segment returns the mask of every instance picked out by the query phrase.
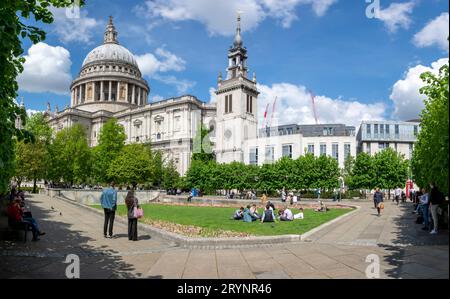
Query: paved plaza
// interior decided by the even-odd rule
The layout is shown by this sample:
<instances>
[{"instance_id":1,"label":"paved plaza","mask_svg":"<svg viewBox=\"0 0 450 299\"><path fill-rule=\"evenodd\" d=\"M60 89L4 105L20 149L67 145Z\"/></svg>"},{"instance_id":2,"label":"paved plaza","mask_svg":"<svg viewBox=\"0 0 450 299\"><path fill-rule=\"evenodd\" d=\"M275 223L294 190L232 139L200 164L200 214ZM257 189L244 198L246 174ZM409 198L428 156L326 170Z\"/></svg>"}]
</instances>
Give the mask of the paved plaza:
<instances>
[{"instance_id":1,"label":"paved plaza","mask_svg":"<svg viewBox=\"0 0 450 299\"><path fill-rule=\"evenodd\" d=\"M358 203L360 210L312 234L304 242L243 248L206 250L181 248L172 242L155 237L141 231L138 242L129 242L127 236L127 227L119 222L115 222L116 239L105 239L102 232L103 218L69 203L43 195L36 195L27 198L27 202L46 235L38 242L0 241L0 278L65 278L66 265L64 261L69 253L79 255L81 278L259 278L263 279L284 278L366 278L367 256L373 254L380 258L380 278L449 278L448 230L442 231L435 237L421 230L421 225L414 224L416 216L411 214L413 204L407 203L399 206L386 201L386 208L382 217L377 217L372 202Z\"/></svg>"}]
</instances>

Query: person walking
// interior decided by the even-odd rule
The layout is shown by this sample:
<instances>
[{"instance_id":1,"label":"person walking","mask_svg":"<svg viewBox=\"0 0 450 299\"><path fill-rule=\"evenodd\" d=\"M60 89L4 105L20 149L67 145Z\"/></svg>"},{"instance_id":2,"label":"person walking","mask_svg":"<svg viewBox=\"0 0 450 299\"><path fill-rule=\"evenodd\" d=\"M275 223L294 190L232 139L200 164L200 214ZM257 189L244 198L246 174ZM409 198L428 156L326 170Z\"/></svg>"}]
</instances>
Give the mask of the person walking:
<instances>
[{"instance_id":1,"label":"person walking","mask_svg":"<svg viewBox=\"0 0 450 299\"><path fill-rule=\"evenodd\" d=\"M374 194L374 201L376 205L377 211L378 212L377 216L381 216L381 212L383 201L383 194L377 186L375 193Z\"/></svg>"},{"instance_id":2,"label":"person walking","mask_svg":"<svg viewBox=\"0 0 450 299\"><path fill-rule=\"evenodd\" d=\"M439 219L438 214L438 209L440 204L442 204L444 197L443 193L439 191L437 186L433 183L430 183L430 197L429 197L431 212L433 223L433 230L429 233L432 234L437 234L438 232Z\"/></svg>"},{"instance_id":3,"label":"person walking","mask_svg":"<svg viewBox=\"0 0 450 299\"><path fill-rule=\"evenodd\" d=\"M399 204L399 203L402 193L402 189L401 191L400 187L397 187L395 190L394 194L395 196L395 200L397 204L398 206Z\"/></svg>"},{"instance_id":4,"label":"person walking","mask_svg":"<svg viewBox=\"0 0 450 299\"><path fill-rule=\"evenodd\" d=\"M138 239L137 229L138 219L135 214L134 212L135 208L139 208L138 201L138 200L134 195L134 193L131 189L127 194L125 201L126 207L127 205L128 217L128 239L133 241L137 241Z\"/></svg>"},{"instance_id":5,"label":"person walking","mask_svg":"<svg viewBox=\"0 0 450 299\"><path fill-rule=\"evenodd\" d=\"M100 200L102 207L104 210L105 219L104 217L104 238L113 238L113 227L115 216L115 212L117 208L117 192L114 187L115 187L115 183L111 181L110 187L103 190ZM106 233L109 232L109 235Z\"/></svg>"}]
</instances>

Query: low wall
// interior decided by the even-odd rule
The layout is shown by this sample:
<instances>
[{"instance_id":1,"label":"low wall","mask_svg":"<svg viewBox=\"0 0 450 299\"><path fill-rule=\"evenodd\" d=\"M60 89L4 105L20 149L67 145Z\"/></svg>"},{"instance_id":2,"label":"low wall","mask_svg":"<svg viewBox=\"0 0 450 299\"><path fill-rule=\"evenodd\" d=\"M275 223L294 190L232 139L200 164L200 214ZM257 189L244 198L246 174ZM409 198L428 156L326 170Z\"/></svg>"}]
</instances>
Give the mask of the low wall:
<instances>
[{"instance_id":1,"label":"low wall","mask_svg":"<svg viewBox=\"0 0 450 299\"><path fill-rule=\"evenodd\" d=\"M45 189L45 194L51 197L61 197L86 205L100 204L101 190L90 190L68 189ZM140 203L146 203L158 199L161 194L157 191L135 191L135 196ZM118 204L124 204L124 200L126 196L127 192L126 190L122 191L118 191Z\"/></svg>"}]
</instances>

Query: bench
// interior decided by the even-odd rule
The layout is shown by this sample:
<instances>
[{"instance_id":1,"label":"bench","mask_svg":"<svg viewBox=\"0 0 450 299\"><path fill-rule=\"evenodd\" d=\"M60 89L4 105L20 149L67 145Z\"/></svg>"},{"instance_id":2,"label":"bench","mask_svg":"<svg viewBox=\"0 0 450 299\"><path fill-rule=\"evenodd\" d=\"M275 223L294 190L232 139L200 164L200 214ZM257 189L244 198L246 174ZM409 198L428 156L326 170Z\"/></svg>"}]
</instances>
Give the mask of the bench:
<instances>
[{"instance_id":1,"label":"bench","mask_svg":"<svg viewBox=\"0 0 450 299\"><path fill-rule=\"evenodd\" d=\"M17 221L12 218L8 216L8 225L9 229L17 231L24 231L24 243L26 243L27 239L27 232L31 230L31 226L28 222L22 221Z\"/></svg>"}]
</instances>

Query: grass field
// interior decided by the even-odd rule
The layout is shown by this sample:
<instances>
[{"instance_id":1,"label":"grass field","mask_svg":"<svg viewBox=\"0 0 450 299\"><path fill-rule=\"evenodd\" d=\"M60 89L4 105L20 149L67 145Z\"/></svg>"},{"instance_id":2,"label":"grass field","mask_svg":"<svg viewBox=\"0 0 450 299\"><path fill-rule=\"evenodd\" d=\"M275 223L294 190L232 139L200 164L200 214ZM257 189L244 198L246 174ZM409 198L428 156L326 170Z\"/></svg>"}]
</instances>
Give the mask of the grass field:
<instances>
[{"instance_id":1,"label":"grass field","mask_svg":"<svg viewBox=\"0 0 450 299\"><path fill-rule=\"evenodd\" d=\"M309 209L305 209L304 213L305 219L288 222L266 223L262 224L258 221L251 223L246 223L242 221L231 220L231 217L237 208L208 207L190 206L179 206L155 204L145 204L140 206L144 209L144 218L157 221L200 227L209 231L219 230L223 231L242 232L258 236L267 236L291 234L302 234L318 226L344 214L351 211L351 209L332 209L325 213L319 213ZM118 214L122 216L126 216L126 207L122 205L118 207ZM296 209L292 212L299 213ZM101 208L98 205L92 207ZM262 214L262 208L258 212Z\"/></svg>"}]
</instances>

